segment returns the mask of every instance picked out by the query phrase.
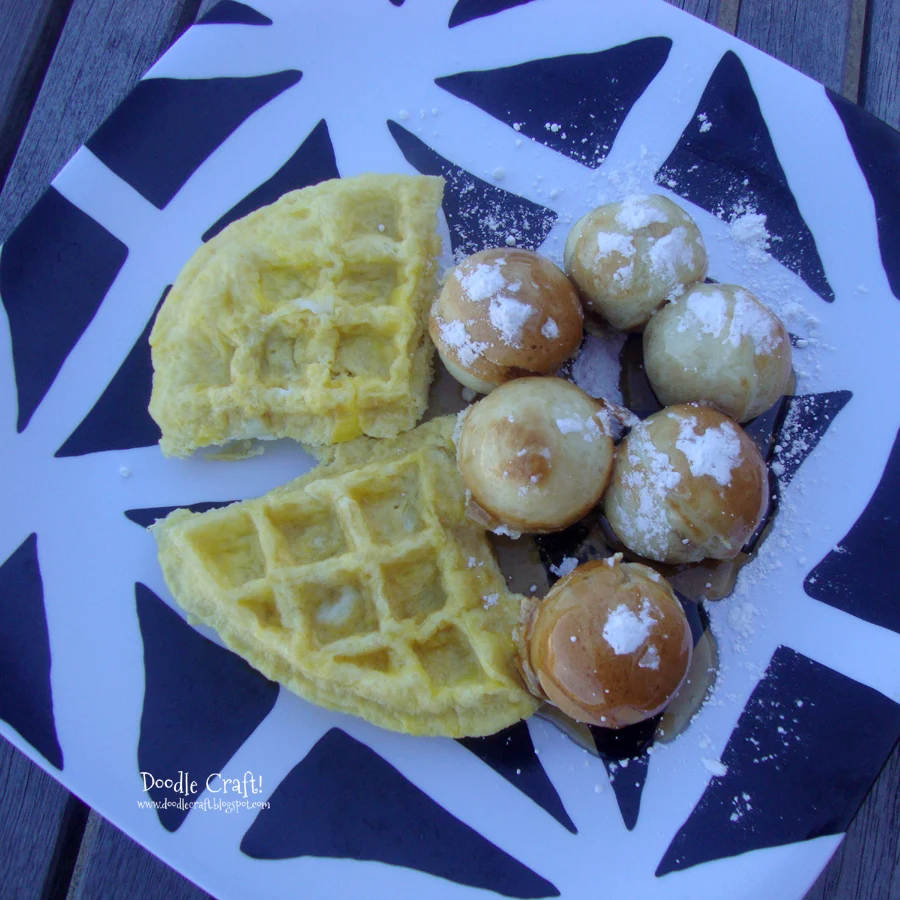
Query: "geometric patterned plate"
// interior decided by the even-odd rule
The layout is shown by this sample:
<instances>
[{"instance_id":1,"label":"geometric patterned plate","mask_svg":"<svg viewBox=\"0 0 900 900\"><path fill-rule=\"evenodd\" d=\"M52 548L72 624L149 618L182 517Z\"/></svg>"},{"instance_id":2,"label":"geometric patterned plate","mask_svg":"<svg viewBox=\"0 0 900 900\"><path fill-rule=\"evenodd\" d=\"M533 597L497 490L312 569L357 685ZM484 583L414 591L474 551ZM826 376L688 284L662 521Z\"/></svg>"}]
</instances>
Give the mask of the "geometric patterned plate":
<instances>
[{"instance_id":1,"label":"geometric patterned plate","mask_svg":"<svg viewBox=\"0 0 900 900\"><path fill-rule=\"evenodd\" d=\"M801 898L829 857L900 733L900 618L889 568L900 539L900 398L889 387L900 380L900 135L799 73L663 2L476 0L377 0L352 6L285 0L224 1L174 45L65 168L0 251L0 507L0 733L124 831L218 897L322 895L465 897L483 890L510 897L582 896L600 881L609 896L758 897L774 884L780 896ZM237 462L162 459L146 409L150 374L147 335L162 296L192 252L231 221L297 187L367 171L443 174L448 182L441 223L447 256L510 242L559 259L570 223L596 204L636 191L662 191L689 210L705 235L712 279L745 284L780 311L793 335L798 384L781 423L774 458L781 496L773 530L730 598L706 607L722 660L716 691L680 739L596 758L537 718L484 740L412 739L312 706L267 681L226 650L208 630L189 628L165 587L145 524L175 505L204 508L266 491L313 466L299 448L278 441L264 456Z\"/></svg>"}]
</instances>

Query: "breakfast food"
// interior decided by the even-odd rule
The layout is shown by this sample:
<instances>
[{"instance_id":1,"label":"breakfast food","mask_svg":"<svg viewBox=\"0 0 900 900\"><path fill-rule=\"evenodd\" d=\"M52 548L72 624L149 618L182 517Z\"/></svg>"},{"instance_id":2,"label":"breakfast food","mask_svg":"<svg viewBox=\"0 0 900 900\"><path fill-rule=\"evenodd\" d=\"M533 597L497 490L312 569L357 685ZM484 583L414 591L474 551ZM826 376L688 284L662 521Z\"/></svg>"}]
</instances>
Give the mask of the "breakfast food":
<instances>
[{"instance_id":1,"label":"breakfast food","mask_svg":"<svg viewBox=\"0 0 900 900\"><path fill-rule=\"evenodd\" d=\"M230 647L266 675L315 703L361 716L382 727L414 734L460 737L493 733L532 713L539 703L525 688L516 669L512 630L519 618L518 598L508 591L481 529L466 518L463 486L454 460L453 417L444 417L389 441L360 440L331 449L331 461L265 496L201 514L179 509L153 526L164 576L175 598L193 618L213 627Z\"/></svg>"},{"instance_id":2,"label":"breakfast food","mask_svg":"<svg viewBox=\"0 0 900 900\"><path fill-rule=\"evenodd\" d=\"M614 533L627 548L648 559L666 563L696 562L705 558L728 559L737 556L762 519L768 506L768 478L765 464L754 442L735 422L713 408L693 403L664 408L635 427L617 449L611 481L604 497L604 511Z\"/></svg>"},{"instance_id":3,"label":"breakfast food","mask_svg":"<svg viewBox=\"0 0 900 900\"><path fill-rule=\"evenodd\" d=\"M443 362L454 378L478 393L488 393L496 386L519 376L552 373L577 350L582 340L583 312L577 293L563 272L547 259L527 250L505 248L482 251L471 256L450 271L431 313L429 331Z\"/></svg>"},{"instance_id":4,"label":"breakfast food","mask_svg":"<svg viewBox=\"0 0 900 900\"><path fill-rule=\"evenodd\" d=\"M651 317L643 336L645 370L654 391L663 405L695 401L707 401L739 422L747 422L773 405L785 392L791 375L792 358L790 336L780 319L747 290L732 285L716 284L697 284Z\"/></svg>"},{"instance_id":5,"label":"breakfast food","mask_svg":"<svg viewBox=\"0 0 900 900\"><path fill-rule=\"evenodd\" d=\"M691 216L663 195L632 195L621 201L600 207L582 217L572 228L565 245L565 269L581 293L589 309L603 317L612 327L621 330L640 330L667 298L705 277L707 270L707 255L702 237Z\"/></svg>"},{"instance_id":6,"label":"breakfast food","mask_svg":"<svg viewBox=\"0 0 900 900\"><path fill-rule=\"evenodd\" d=\"M669 584L653 570L641 564L623 563L619 554L609 559L584 563L559 581L541 602L524 603L524 627L520 630L521 668L531 689L577 721L617 729L648 719L661 711L682 684L691 662L692 638L688 621Z\"/></svg>"},{"instance_id":7,"label":"breakfast food","mask_svg":"<svg viewBox=\"0 0 900 900\"><path fill-rule=\"evenodd\" d=\"M614 451L605 416L605 403L592 398L570 382L552 377L519 378L500 387L463 413L457 457L464 484L471 494L468 514L487 527L508 533L557 531L583 517L599 500L609 480Z\"/></svg>"},{"instance_id":8,"label":"breakfast food","mask_svg":"<svg viewBox=\"0 0 900 900\"><path fill-rule=\"evenodd\" d=\"M154 373L150 412L162 430L161 449L166 456L187 456L198 448L244 440L289 437L312 445L350 440L360 435L390 437L412 428L424 411L431 374L431 346L426 333L428 308L436 291L436 260L441 246L435 223L444 185L440 178L398 175L365 175L328 181L292 193L234 223L197 250L181 272L158 315L150 338Z\"/></svg>"}]
</instances>

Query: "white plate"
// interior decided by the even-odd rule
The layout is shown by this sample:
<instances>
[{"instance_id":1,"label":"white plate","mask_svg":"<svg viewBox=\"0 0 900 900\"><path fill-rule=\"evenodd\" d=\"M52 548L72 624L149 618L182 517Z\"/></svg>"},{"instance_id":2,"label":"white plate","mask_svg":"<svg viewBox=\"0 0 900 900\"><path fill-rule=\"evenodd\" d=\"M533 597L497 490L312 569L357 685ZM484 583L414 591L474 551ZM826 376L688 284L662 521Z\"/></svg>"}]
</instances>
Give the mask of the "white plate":
<instances>
[{"instance_id":1,"label":"white plate","mask_svg":"<svg viewBox=\"0 0 900 900\"><path fill-rule=\"evenodd\" d=\"M0 449L4 470L0 532L0 733L123 830L217 897L335 895L458 897L484 890L515 897L635 893L648 897L801 897L825 863L900 732L900 620L885 585L900 461L889 459L900 419L897 353L900 277L892 260L892 172L876 162L900 137L798 73L661 2L436 2L300 3L254 0L254 10L228 0L177 43L67 167L0 255ZM797 339L798 394L777 456L783 491L774 531L730 598L709 608L723 658L717 691L679 740L618 769L584 752L543 721L531 721L502 740L477 744L400 736L315 707L271 685L183 623L162 580L152 538L139 527L159 508L256 496L311 466L303 451L280 442L263 457L234 463L163 460L144 409L149 393L148 325L166 286L213 226L306 182L367 171L412 172L448 173L445 234L460 251L514 239L558 259L569 224L596 204L637 190L666 192L696 218L708 243L711 278L748 285L776 307ZM177 792L145 789L141 771L176 780L180 769L199 784L190 799L210 808L154 810L147 802ZM765 215L773 258L759 248L759 215ZM247 799L229 813L215 802Z\"/></svg>"}]
</instances>

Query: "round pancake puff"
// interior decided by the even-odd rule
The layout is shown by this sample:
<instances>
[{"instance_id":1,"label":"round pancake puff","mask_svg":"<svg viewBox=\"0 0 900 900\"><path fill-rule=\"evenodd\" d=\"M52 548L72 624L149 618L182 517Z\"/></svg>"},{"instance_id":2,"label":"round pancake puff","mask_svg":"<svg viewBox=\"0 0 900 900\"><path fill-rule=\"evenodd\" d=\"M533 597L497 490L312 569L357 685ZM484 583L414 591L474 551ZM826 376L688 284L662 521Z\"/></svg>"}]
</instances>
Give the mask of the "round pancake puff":
<instances>
[{"instance_id":1,"label":"round pancake puff","mask_svg":"<svg viewBox=\"0 0 900 900\"><path fill-rule=\"evenodd\" d=\"M542 601L524 600L519 634L519 665L529 689L578 721L615 729L641 722L661 712L685 680L691 660L693 642L687 619L668 582L652 569L638 563L623 563L621 553L606 560L583 563L556 584Z\"/></svg>"},{"instance_id":2,"label":"round pancake puff","mask_svg":"<svg viewBox=\"0 0 900 900\"><path fill-rule=\"evenodd\" d=\"M497 386L518 377L552 373L576 352L583 338L583 309L576 291L564 273L549 260L528 250L500 248L478 252L450 270L430 315L429 332L447 369L457 381L479 393L488 393Z\"/></svg>"},{"instance_id":3,"label":"round pancake puff","mask_svg":"<svg viewBox=\"0 0 900 900\"><path fill-rule=\"evenodd\" d=\"M728 559L737 556L764 516L768 506L768 482L766 465L753 441L736 422L711 407L695 404L671 406L653 414L633 429L617 449L612 477L604 498L604 511L613 532L626 547L644 558L672 564L700 561L705 558Z\"/></svg>"},{"instance_id":4,"label":"round pancake puff","mask_svg":"<svg viewBox=\"0 0 900 900\"><path fill-rule=\"evenodd\" d=\"M738 286L721 284L697 284L654 314L643 333L644 367L654 392L663 406L693 401L708 402L739 422L747 422L771 407L787 390L792 370L792 353L789 333L779 318L750 292Z\"/></svg>"},{"instance_id":5,"label":"round pancake puff","mask_svg":"<svg viewBox=\"0 0 900 900\"><path fill-rule=\"evenodd\" d=\"M653 313L674 293L706 277L708 263L706 249L698 227L688 214L664 195L632 195L624 200L596 208L577 221L568 235L564 254L566 271L577 287L588 309L599 315L617 330L640 331Z\"/></svg>"},{"instance_id":6,"label":"round pancake puff","mask_svg":"<svg viewBox=\"0 0 900 900\"><path fill-rule=\"evenodd\" d=\"M614 448L606 423L607 407L567 381L553 377L520 378L503 385L462 413L457 445L457 462L469 494L468 515L488 529L517 536L521 532L542 533L558 531L581 519L597 504L608 482L612 468Z\"/></svg>"}]
</instances>

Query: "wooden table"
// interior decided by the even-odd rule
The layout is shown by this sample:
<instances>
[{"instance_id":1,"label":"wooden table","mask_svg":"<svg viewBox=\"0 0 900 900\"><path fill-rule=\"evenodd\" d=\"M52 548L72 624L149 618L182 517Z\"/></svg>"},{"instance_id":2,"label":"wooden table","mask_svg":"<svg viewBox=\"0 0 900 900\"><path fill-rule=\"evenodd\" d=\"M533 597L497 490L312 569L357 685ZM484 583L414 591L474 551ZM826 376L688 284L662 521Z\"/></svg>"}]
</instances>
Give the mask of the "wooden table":
<instances>
[{"instance_id":1,"label":"wooden table","mask_svg":"<svg viewBox=\"0 0 900 900\"><path fill-rule=\"evenodd\" d=\"M0 0L0 241L4 240L69 158L172 42L216 1L212 0ZM0 895L5 898L199 898L208 896L129 839L0 738ZM810 75L900 130L900 0L669 0L676 5L732 33ZM808 895L807 900L886 900L900 897L900 750L898 746L850 829L843 844Z\"/></svg>"}]
</instances>

